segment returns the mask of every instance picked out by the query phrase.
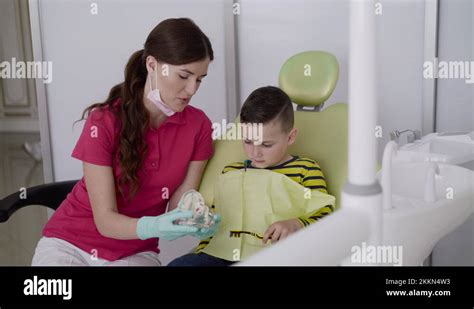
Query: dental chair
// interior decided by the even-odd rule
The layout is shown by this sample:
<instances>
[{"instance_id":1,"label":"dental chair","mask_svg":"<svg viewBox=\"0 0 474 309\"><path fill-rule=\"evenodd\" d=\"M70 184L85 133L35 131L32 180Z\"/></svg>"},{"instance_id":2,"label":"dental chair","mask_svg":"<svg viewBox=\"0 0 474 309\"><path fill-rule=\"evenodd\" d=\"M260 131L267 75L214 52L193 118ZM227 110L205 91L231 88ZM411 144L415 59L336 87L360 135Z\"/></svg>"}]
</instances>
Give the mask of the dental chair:
<instances>
[{"instance_id":1,"label":"dental chair","mask_svg":"<svg viewBox=\"0 0 474 309\"><path fill-rule=\"evenodd\" d=\"M311 158L318 162L325 176L329 194L336 196L336 210L340 205L340 191L347 178L348 154L348 114L347 103L337 103L323 109L323 105L335 89L339 74L338 62L332 54L321 51L308 51L294 55L283 64L279 74L279 87L288 94L291 99L298 106L295 115L295 126L298 130L296 142L290 147L289 152L294 155ZM223 169L228 163L246 160L241 141L222 138L214 142L215 153L207 165L199 189L206 200L206 204L211 205L213 198L213 190L216 180Z\"/></svg>"},{"instance_id":2,"label":"dental chair","mask_svg":"<svg viewBox=\"0 0 474 309\"><path fill-rule=\"evenodd\" d=\"M286 61L282 67L279 76L279 87L286 92L294 103L298 106L295 115L295 126L298 130L297 140L290 148L291 154L312 158L318 162L325 176L329 193L336 197L336 210L340 205L340 193L347 176L348 132L348 115L347 104L337 103L323 109L323 105L335 89L339 73L337 60L332 54L321 51L307 51L293 56ZM0 201L0 223L5 222L20 208L30 205L41 205L56 210L79 180L72 180L35 186L26 190L27 199L22 199L21 191L11 194ZM225 165L231 162L246 160L240 140L217 139L214 144L215 152L213 157L207 164L199 189L209 206L212 202L215 182Z\"/></svg>"}]
</instances>

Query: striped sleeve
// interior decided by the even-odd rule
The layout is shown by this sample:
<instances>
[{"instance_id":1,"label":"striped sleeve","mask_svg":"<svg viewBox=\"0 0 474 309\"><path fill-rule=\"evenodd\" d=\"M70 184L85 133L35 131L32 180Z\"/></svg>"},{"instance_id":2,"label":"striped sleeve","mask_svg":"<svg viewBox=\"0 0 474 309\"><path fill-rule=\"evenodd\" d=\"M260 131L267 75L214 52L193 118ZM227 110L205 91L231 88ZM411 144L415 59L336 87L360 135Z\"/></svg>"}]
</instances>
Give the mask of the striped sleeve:
<instances>
[{"instance_id":1,"label":"striped sleeve","mask_svg":"<svg viewBox=\"0 0 474 309\"><path fill-rule=\"evenodd\" d=\"M306 170L305 176L303 178L301 183L303 186L312 190L319 190L320 192L328 194L326 181L323 173L318 163L311 160L307 160L312 163ZM334 205L327 205L308 215L299 217L298 220L304 225L302 226L307 226L326 216L334 211Z\"/></svg>"},{"instance_id":2,"label":"striped sleeve","mask_svg":"<svg viewBox=\"0 0 474 309\"><path fill-rule=\"evenodd\" d=\"M332 205L326 205L313 213L307 216L303 216L298 218L298 219L305 227L328 215L334 211L334 206Z\"/></svg>"},{"instance_id":3,"label":"striped sleeve","mask_svg":"<svg viewBox=\"0 0 474 309\"><path fill-rule=\"evenodd\" d=\"M210 238L200 241L195 250L195 252L196 254L201 253L201 252L209 243L212 239L212 237L211 236Z\"/></svg>"},{"instance_id":4,"label":"striped sleeve","mask_svg":"<svg viewBox=\"0 0 474 309\"><path fill-rule=\"evenodd\" d=\"M244 168L244 164L241 162L238 162L234 163L226 165L222 171L222 175L223 174L227 172L232 170L236 170Z\"/></svg>"},{"instance_id":5,"label":"striped sleeve","mask_svg":"<svg viewBox=\"0 0 474 309\"><path fill-rule=\"evenodd\" d=\"M314 162L313 162L312 166L309 167L306 171L301 184L305 187L314 190L318 190L322 192L328 194L327 187L324 175L318 163Z\"/></svg>"}]
</instances>

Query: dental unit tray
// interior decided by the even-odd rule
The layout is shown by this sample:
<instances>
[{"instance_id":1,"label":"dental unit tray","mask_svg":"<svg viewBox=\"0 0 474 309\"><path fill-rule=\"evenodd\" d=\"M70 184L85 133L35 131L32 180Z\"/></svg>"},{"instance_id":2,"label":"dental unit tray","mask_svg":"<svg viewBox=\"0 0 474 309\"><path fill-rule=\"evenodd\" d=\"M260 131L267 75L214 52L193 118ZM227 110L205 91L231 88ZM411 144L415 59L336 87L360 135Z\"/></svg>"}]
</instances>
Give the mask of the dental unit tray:
<instances>
[{"instance_id":1,"label":"dental unit tray","mask_svg":"<svg viewBox=\"0 0 474 309\"><path fill-rule=\"evenodd\" d=\"M458 165L466 163L474 160L474 132L446 132L444 133L432 133L427 135L420 140L400 147L397 157L403 161L413 161L435 162Z\"/></svg>"}]
</instances>

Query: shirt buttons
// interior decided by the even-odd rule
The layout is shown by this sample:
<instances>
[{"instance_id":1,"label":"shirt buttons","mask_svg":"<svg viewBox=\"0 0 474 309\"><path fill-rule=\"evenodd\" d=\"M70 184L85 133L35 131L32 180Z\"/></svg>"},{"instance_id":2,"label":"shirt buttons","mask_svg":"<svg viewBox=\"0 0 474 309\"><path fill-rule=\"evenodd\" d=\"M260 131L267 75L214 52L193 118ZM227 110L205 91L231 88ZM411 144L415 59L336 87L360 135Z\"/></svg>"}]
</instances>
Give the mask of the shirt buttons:
<instances>
[{"instance_id":1,"label":"shirt buttons","mask_svg":"<svg viewBox=\"0 0 474 309\"><path fill-rule=\"evenodd\" d=\"M151 171L158 171L159 165L159 160L151 160L147 162L146 165L145 169Z\"/></svg>"}]
</instances>

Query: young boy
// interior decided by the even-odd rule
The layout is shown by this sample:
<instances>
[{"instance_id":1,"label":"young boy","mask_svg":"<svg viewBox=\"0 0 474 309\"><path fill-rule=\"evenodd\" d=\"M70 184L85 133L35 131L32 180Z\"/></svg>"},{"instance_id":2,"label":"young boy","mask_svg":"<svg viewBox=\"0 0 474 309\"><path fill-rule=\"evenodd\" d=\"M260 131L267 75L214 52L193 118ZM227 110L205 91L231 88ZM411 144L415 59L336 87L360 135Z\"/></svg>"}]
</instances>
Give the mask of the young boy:
<instances>
[{"instance_id":1,"label":"young boy","mask_svg":"<svg viewBox=\"0 0 474 309\"><path fill-rule=\"evenodd\" d=\"M243 145L248 161L229 164L221 172L225 174L231 171L246 169L264 169L285 175L295 182L307 188L327 194L326 183L322 172L318 164L312 159L295 156L288 153L288 147L296 141L297 131L294 127L294 113L291 100L283 91L276 87L268 86L257 89L250 94L243 106L240 113L241 123L252 124L263 124L263 138L258 142L244 138ZM334 211L333 205L323 205L319 209L307 215L275 222L267 227L264 235L256 235L263 244L274 243L285 238L289 235L327 215ZM168 266L226 266L236 262L231 260L221 258L201 252L212 242L212 237L200 242L195 253L185 255L172 261ZM218 233L230 233L219 228Z\"/></svg>"}]
</instances>

